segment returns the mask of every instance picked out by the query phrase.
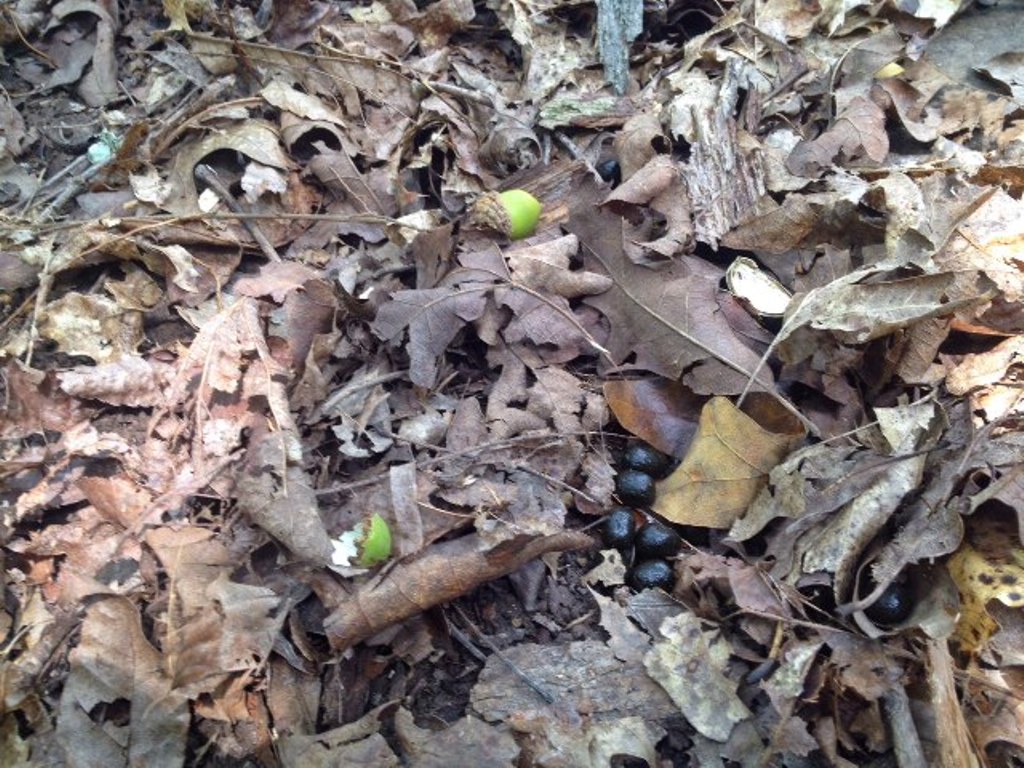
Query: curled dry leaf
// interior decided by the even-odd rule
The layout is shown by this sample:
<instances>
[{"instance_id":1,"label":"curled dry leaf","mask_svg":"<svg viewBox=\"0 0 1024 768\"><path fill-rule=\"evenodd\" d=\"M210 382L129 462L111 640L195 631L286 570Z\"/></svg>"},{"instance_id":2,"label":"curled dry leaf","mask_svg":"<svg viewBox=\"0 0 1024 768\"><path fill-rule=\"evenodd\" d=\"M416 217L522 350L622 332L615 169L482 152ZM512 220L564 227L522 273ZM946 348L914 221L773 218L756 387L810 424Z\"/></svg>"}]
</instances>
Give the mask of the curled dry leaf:
<instances>
[{"instance_id":1,"label":"curled dry leaf","mask_svg":"<svg viewBox=\"0 0 1024 768\"><path fill-rule=\"evenodd\" d=\"M926 454L917 453L883 462L884 470L876 474L868 487L828 519L802 536L797 546L797 560L803 573L825 571L835 574L834 592L837 600L845 600L850 593L856 563L862 554L896 511L906 496L920 486L926 464Z\"/></svg>"},{"instance_id":2,"label":"curled dry leaf","mask_svg":"<svg viewBox=\"0 0 1024 768\"><path fill-rule=\"evenodd\" d=\"M691 251L693 244L693 225L691 221L689 195L679 165L666 155L657 155L608 196L603 206L625 218L623 244L630 261L638 264L665 259ZM655 214L664 218L664 227L655 226L648 219ZM658 236L651 236L652 231Z\"/></svg>"},{"instance_id":3,"label":"curled dry leaf","mask_svg":"<svg viewBox=\"0 0 1024 768\"><path fill-rule=\"evenodd\" d=\"M62 390L75 397L96 399L113 405L144 406L154 406L162 402L173 371L173 366L156 360L133 356L126 356L117 361L91 366L83 366L57 374Z\"/></svg>"},{"instance_id":4,"label":"curled dry leaf","mask_svg":"<svg viewBox=\"0 0 1024 768\"><path fill-rule=\"evenodd\" d=\"M267 433L253 439L248 451L245 472L237 479L236 490L239 506L253 522L273 536L301 559L324 566L331 561L332 548L328 534L319 514L317 497L306 474L301 467L291 462L282 443L284 439L279 433Z\"/></svg>"},{"instance_id":5,"label":"curled dry leaf","mask_svg":"<svg viewBox=\"0 0 1024 768\"><path fill-rule=\"evenodd\" d=\"M102 106L117 98L121 93L118 81L117 60L115 53L115 35L121 27L116 13L112 15L109 7L103 2L68 2L56 4L51 11L56 19L66 21L71 15L82 13L95 15L95 31L82 41L89 40L93 46L91 58L92 67L81 78L78 91L81 97L89 106ZM54 72L49 83L50 87L78 81L83 65L79 56L56 56L66 61L63 71ZM72 33L72 37L79 37L80 33Z\"/></svg>"},{"instance_id":6,"label":"curled dry leaf","mask_svg":"<svg viewBox=\"0 0 1024 768\"><path fill-rule=\"evenodd\" d=\"M163 644L164 665L176 691L191 698L214 691L234 674L245 672L270 654L285 616L278 611L283 599L267 587L235 582L228 577L236 564L236 557L208 530L190 526L175 530L162 527L149 531L145 541L156 555L169 578L175 606L166 619L169 625Z\"/></svg>"},{"instance_id":7,"label":"curled dry leaf","mask_svg":"<svg viewBox=\"0 0 1024 768\"><path fill-rule=\"evenodd\" d=\"M989 419L994 420L1021 413L1021 399L1018 378L1014 370L1024 362L1024 336L1012 336L987 352L966 355L960 362L952 366L945 380L951 393L968 397L974 412L984 412Z\"/></svg>"},{"instance_id":8,"label":"curled dry leaf","mask_svg":"<svg viewBox=\"0 0 1024 768\"><path fill-rule=\"evenodd\" d=\"M881 337L924 320L951 315L957 308L984 301L991 284L980 275L973 296L955 299L949 294L957 275L947 272L893 280L878 280L882 275L873 267L857 271L802 296L795 297L789 314L773 345L784 360L790 363L798 362L813 354L818 347L817 335L823 331L831 332L845 343L857 344Z\"/></svg>"},{"instance_id":9,"label":"curled dry leaf","mask_svg":"<svg viewBox=\"0 0 1024 768\"><path fill-rule=\"evenodd\" d=\"M176 152L170 178L171 192L163 202L163 207L174 213L185 215L199 212L199 200L193 173L196 166L209 155L219 150L227 150L240 153L261 164L284 170L291 168L292 162L282 150L277 132L273 126L261 121L249 119L221 129L198 141Z\"/></svg>"},{"instance_id":10,"label":"curled dry leaf","mask_svg":"<svg viewBox=\"0 0 1024 768\"><path fill-rule=\"evenodd\" d=\"M390 702L368 712L356 721L320 733L282 733L278 742L280 758L284 768L328 768L332 766L342 765L365 768L397 768L402 764L380 732L386 712L395 706Z\"/></svg>"},{"instance_id":11,"label":"curled dry leaf","mask_svg":"<svg viewBox=\"0 0 1024 768\"><path fill-rule=\"evenodd\" d=\"M345 126L346 118L339 111L316 96L299 91L281 79L276 79L265 85L259 95L270 104L279 109L285 110L310 121L321 121L341 126Z\"/></svg>"},{"instance_id":12,"label":"curled dry leaf","mask_svg":"<svg viewBox=\"0 0 1024 768\"><path fill-rule=\"evenodd\" d=\"M540 144L534 132L522 120L500 119L491 129L487 138L480 147L480 159L502 177L531 167L539 161L541 154Z\"/></svg>"},{"instance_id":13,"label":"curled dry leaf","mask_svg":"<svg viewBox=\"0 0 1024 768\"><path fill-rule=\"evenodd\" d=\"M669 144L657 115L644 111L635 114L628 119L614 138L614 152L620 163L623 180L628 180L655 158L659 151L664 151Z\"/></svg>"},{"instance_id":14,"label":"curled dry leaf","mask_svg":"<svg viewBox=\"0 0 1024 768\"><path fill-rule=\"evenodd\" d=\"M83 423L81 405L76 399L65 394L59 386L53 386L56 374L39 371L21 363L15 357L9 357L0 369L5 380L6 400L3 410L3 417L0 421L0 437L8 440L29 435L45 429L59 431L65 429L67 424Z\"/></svg>"},{"instance_id":15,"label":"curled dry leaf","mask_svg":"<svg viewBox=\"0 0 1024 768\"><path fill-rule=\"evenodd\" d=\"M568 299L601 293L611 287L613 282L608 276L582 270L570 270L570 259L578 253L579 242L573 234L534 245L510 250L507 255L510 270L515 280L536 290L549 291Z\"/></svg>"}]
</instances>

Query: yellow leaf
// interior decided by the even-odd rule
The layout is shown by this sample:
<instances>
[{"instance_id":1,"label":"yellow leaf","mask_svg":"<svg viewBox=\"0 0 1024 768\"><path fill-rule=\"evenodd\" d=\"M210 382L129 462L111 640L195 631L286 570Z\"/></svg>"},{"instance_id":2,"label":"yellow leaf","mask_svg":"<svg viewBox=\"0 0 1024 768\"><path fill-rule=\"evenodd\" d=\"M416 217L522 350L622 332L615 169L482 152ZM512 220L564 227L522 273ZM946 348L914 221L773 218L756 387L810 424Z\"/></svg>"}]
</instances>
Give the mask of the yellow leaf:
<instances>
[{"instance_id":1,"label":"yellow leaf","mask_svg":"<svg viewBox=\"0 0 1024 768\"><path fill-rule=\"evenodd\" d=\"M987 610L987 604L992 600L996 600L1011 608L1024 608L1024 551L1020 548L1015 530L1009 522L988 518L974 520L969 543L965 542L948 563L947 567L958 587L961 597L961 612L954 635L963 651L973 653L981 651L999 627Z\"/></svg>"}]
</instances>

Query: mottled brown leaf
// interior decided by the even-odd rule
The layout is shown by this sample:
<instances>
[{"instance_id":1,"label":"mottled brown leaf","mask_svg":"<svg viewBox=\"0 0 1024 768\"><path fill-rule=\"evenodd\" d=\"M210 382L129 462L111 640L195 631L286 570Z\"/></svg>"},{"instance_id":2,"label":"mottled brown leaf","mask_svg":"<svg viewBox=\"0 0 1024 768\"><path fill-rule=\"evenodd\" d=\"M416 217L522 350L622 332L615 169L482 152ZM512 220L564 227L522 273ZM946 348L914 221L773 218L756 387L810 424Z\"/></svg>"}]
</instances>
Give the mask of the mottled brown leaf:
<instances>
[{"instance_id":1,"label":"mottled brown leaf","mask_svg":"<svg viewBox=\"0 0 1024 768\"><path fill-rule=\"evenodd\" d=\"M608 317L611 333L607 346L615 364L649 370L671 379L677 379L693 365L710 365L723 367L743 375L723 378L721 393L735 393L742 389L741 379L750 375L757 363L757 355L738 339L718 309L716 294L723 272L702 259L687 257L657 267L639 266L629 261L624 252L622 221L615 215L584 205L573 209L569 228L578 235L583 246L585 263L606 272L614 281L614 286L605 293L585 300Z\"/></svg>"},{"instance_id":2,"label":"mottled brown leaf","mask_svg":"<svg viewBox=\"0 0 1024 768\"><path fill-rule=\"evenodd\" d=\"M889 140L885 131L883 111L872 101L863 97L855 97L827 131L813 140L803 142L795 147L787 161L787 170L798 176L816 177L834 164L841 164L858 161L868 161L879 165L889 152Z\"/></svg>"},{"instance_id":3,"label":"mottled brown leaf","mask_svg":"<svg viewBox=\"0 0 1024 768\"><path fill-rule=\"evenodd\" d=\"M158 768L180 768L184 763L186 732L190 717L185 696L172 690L170 678L163 673L161 655L148 641L143 631L138 609L128 598L112 596L96 600L88 609L83 623L81 640L70 656L71 669L61 696L57 723L58 738L66 749L68 766L75 768L144 766ZM117 704L128 708L123 717L116 716Z\"/></svg>"},{"instance_id":4,"label":"mottled brown leaf","mask_svg":"<svg viewBox=\"0 0 1024 768\"><path fill-rule=\"evenodd\" d=\"M464 325L480 318L486 306L487 292L479 288L464 290L442 287L423 290L397 292L379 311L374 324L375 331L384 339L395 341L405 329L409 328L410 379L420 386L430 387L435 384L439 368L438 360Z\"/></svg>"}]
</instances>

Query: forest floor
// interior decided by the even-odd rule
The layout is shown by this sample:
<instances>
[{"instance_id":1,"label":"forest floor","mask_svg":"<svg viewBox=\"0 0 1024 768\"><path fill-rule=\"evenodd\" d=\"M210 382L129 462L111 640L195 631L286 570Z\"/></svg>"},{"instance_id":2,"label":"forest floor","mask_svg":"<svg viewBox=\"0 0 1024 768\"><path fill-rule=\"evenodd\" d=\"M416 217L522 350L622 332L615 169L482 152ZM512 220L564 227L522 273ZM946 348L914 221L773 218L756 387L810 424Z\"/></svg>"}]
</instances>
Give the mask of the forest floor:
<instances>
[{"instance_id":1,"label":"forest floor","mask_svg":"<svg viewBox=\"0 0 1024 768\"><path fill-rule=\"evenodd\" d=\"M957 2L475 2L468 0L262 3L19 0L0 5L0 559L0 767L236 766L595 767L612 766L1024 766L1024 386L1024 54L1018 43L1023 0L986 5ZM634 450L647 444L671 459L666 469L637 474ZM619 522L642 527L609 547L607 513L620 506Z\"/></svg>"}]
</instances>

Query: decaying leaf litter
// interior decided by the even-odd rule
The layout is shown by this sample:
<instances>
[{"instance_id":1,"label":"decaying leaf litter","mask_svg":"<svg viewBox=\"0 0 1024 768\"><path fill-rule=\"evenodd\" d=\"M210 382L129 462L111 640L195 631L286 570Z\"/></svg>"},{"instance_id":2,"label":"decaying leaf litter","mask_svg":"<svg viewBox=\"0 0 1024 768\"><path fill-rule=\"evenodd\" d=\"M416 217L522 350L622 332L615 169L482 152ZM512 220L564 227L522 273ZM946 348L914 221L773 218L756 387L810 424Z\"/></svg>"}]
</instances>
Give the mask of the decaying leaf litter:
<instances>
[{"instance_id":1,"label":"decaying leaf litter","mask_svg":"<svg viewBox=\"0 0 1024 768\"><path fill-rule=\"evenodd\" d=\"M3 580L1 753L8 765L856 765L1013 766L1023 750L1021 434L1021 67L1019 51L990 47L1019 4L715 4L498 4L288 4L219 8L211 4L11 3L0 12L2 120ZM684 534L671 592L625 588L628 555L601 547L593 525L616 502L615 479L624 447L640 438L682 461L658 486L653 511ZM476 225L470 209L484 191L523 188L544 203L536 233L515 243ZM742 257L793 295L776 326L725 286L725 271ZM340 539L375 513L387 523L391 556L370 568L339 560ZM976 75L929 56L960 36L974 41ZM879 623L876 603L896 586L908 605Z\"/></svg>"}]
</instances>

